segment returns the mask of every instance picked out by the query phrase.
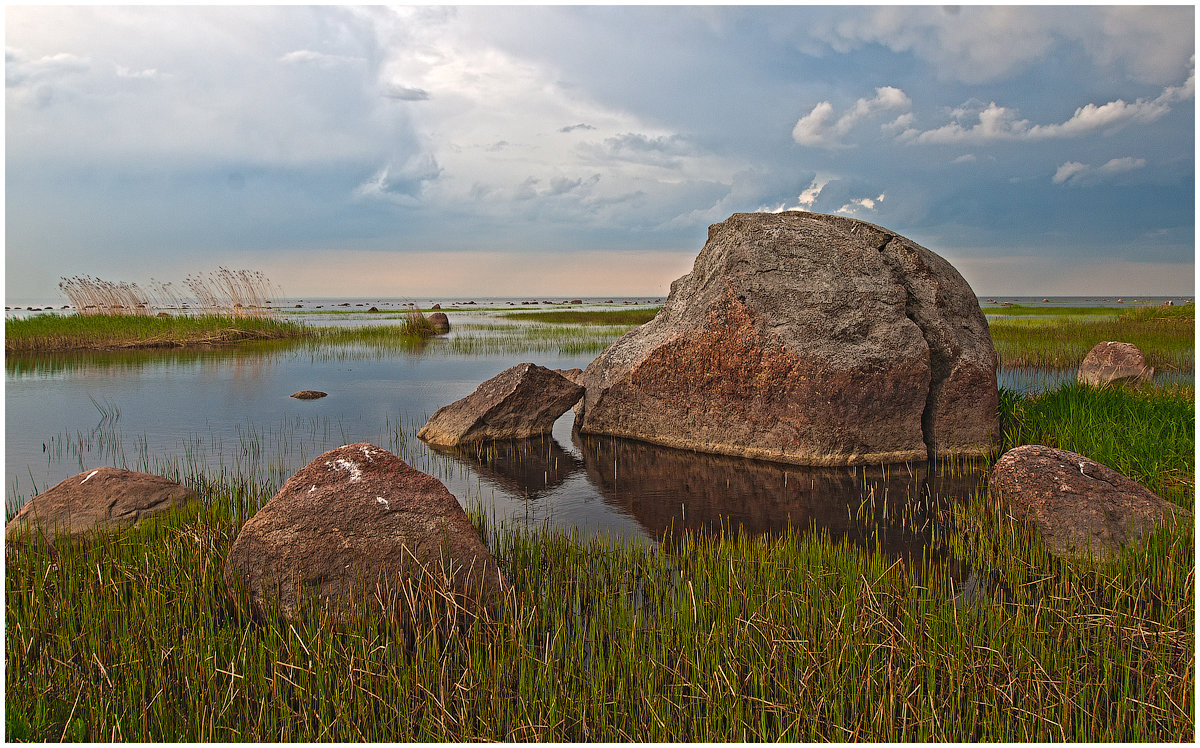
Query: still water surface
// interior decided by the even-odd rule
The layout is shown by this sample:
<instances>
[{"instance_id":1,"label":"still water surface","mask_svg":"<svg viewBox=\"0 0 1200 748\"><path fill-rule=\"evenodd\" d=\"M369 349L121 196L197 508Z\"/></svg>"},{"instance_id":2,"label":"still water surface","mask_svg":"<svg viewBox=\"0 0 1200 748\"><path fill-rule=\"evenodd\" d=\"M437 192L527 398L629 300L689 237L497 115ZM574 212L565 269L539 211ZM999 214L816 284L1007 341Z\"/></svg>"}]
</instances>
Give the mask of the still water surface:
<instances>
[{"instance_id":1,"label":"still water surface","mask_svg":"<svg viewBox=\"0 0 1200 748\"><path fill-rule=\"evenodd\" d=\"M819 470L683 452L628 441L573 435L570 411L556 423L552 438L441 453L416 440L414 433L436 409L472 392L481 382L525 360L551 368L585 367L597 354L497 353L482 355L453 353L447 340L435 340L420 350L359 345L317 346L293 344L206 351L95 352L6 358L5 392L6 509L10 515L35 494L76 473L106 464L159 473L206 471L258 476L276 486L323 451L362 440L388 448L417 468L440 478L464 506L478 505L496 516L530 526L548 526L658 541L671 529L728 526L758 533L816 526L841 537L899 552L920 552L930 527L878 521L882 517L931 518L930 496L951 500L975 489L977 479L926 475L924 466L868 470ZM1065 373L1017 371L1000 373L1001 386L1021 391L1053 385ZM302 389L323 390L330 396L311 402L288 397ZM469 329L473 317L454 315L459 329Z\"/></svg>"}]
</instances>

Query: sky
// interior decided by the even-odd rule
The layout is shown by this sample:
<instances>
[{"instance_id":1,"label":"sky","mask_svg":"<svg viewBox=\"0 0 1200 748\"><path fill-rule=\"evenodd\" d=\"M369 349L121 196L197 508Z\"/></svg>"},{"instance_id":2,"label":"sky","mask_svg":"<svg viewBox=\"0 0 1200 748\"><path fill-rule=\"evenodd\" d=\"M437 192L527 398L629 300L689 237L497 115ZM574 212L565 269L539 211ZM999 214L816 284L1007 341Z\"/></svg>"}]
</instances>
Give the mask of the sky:
<instances>
[{"instance_id":1,"label":"sky","mask_svg":"<svg viewBox=\"0 0 1200 748\"><path fill-rule=\"evenodd\" d=\"M5 8L5 298L56 297L60 277L79 275L144 283L226 268L262 270L286 296L665 296L671 281L689 271L711 225L739 212L803 209L861 218L907 236L950 260L980 295L1193 295L1195 283L1195 15L1193 6L968 6L957 7L871 6L426 6L422 7L280 6L38 6Z\"/></svg>"}]
</instances>

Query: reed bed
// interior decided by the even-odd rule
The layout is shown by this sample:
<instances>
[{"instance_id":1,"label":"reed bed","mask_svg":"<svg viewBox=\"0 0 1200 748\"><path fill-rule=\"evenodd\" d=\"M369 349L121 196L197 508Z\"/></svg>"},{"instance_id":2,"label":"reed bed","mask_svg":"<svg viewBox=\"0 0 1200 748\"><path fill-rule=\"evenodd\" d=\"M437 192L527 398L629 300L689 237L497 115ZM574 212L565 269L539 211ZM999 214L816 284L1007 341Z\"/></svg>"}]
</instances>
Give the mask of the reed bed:
<instances>
[{"instance_id":1,"label":"reed bed","mask_svg":"<svg viewBox=\"0 0 1200 748\"><path fill-rule=\"evenodd\" d=\"M137 283L108 281L87 275L74 276L60 280L59 288L69 299L78 315L114 315L118 316L151 315L166 309L177 310L194 309L201 314L240 317L271 317L270 299L280 295L277 287L260 271L236 270L220 267L216 271L189 275L183 282L187 293L171 282L151 280L149 289L142 289Z\"/></svg>"},{"instance_id":2,"label":"reed bed","mask_svg":"<svg viewBox=\"0 0 1200 748\"><path fill-rule=\"evenodd\" d=\"M1114 313L1113 309L1090 315L1075 314L1078 310L1069 308L1045 310L1040 314L1012 315L1012 309L1004 309L1002 317L989 319L990 331L1002 366L1013 368L1077 368L1090 349L1098 343L1110 340L1132 343L1142 350L1150 365L1161 371L1194 372L1195 304L1172 307L1146 307Z\"/></svg>"}]
</instances>

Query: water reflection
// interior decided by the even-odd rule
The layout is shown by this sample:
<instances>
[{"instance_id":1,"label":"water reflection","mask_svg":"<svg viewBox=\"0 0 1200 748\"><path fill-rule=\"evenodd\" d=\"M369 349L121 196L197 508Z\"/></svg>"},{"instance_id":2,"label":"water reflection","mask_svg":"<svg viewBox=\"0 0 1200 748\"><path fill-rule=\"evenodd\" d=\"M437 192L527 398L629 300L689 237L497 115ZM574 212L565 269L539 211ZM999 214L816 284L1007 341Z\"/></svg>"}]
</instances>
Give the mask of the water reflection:
<instances>
[{"instance_id":1,"label":"water reflection","mask_svg":"<svg viewBox=\"0 0 1200 748\"><path fill-rule=\"evenodd\" d=\"M834 540L844 539L895 554L919 554L929 545L939 508L979 488L986 470L950 470L938 465L931 472L924 463L863 468L811 468L684 451L617 438L574 434L572 439L581 451L588 478L608 503L629 512L656 541L681 530L726 529L757 535L781 533L788 529L827 531Z\"/></svg>"},{"instance_id":2,"label":"water reflection","mask_svg":"<svg viewBox=\"0 0 1200 748\"><path fill-rule=\"evenodd\" d=\"M531 500L545 496L582 469L588 483L607 505L636 521L648 536L658 542L686 530L743 531L750 535L779 534L789 529L826 531L835 541L842 539L894 554L920 554L929 546L938 510L980 488L987 472L983 465L935 465L932 470L923 463L862 468L810 468L678 450L631 440L575 433L570 436L582 459L573 455L551 436L508 442L492 442L442 451L514 495Z\"/></svg>"},{"instance_id":3,"label":"water reflection","mask_svg":"<svg viewBox=\"0 0 1200 748\"><path fill-rule=\"evenodd\" d=\"M583 467L583 462L565 450L553 437L547 435L527 439L478 443L447 449L434 447L435 451L469 465L481 476L493 482L514 495L528 499L537 499L549 491L560 486L572 475Z\"/></svg>"}]
</instances>

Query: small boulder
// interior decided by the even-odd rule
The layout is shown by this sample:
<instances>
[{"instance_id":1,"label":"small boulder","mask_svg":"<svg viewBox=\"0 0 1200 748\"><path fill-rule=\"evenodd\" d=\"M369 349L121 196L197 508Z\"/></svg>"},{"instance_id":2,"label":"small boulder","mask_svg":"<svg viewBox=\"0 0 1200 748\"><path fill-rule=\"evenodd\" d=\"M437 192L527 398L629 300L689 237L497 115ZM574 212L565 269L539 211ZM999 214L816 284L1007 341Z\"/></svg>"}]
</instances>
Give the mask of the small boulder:
<instances>
[{"instance_id":1,"label":"small boulder","mask_svg":"<svg viewBox=\"0 0 1200 748\"><path fill-rule=\"evenodd\" d=\"M434 330L436 334L444 334L450 332L450 324L447 315L442 312L434 312L427 318Z\"/></svg>"},{"instance_id":2,"label":"small boulder","mask_svg":"<svg viewBox=\"0 0 1200 748\"><path fill-rule=\"evenodd\" d=\"M448 447L475 441L525 438L550 432L555 421L583 396L583 388L554 371L528 362L513 367L484 382L472 394L438 410L417 434L419 438L432 445Z\"/></svg>"},{"instance_id":3,"label":"small boulder","mask_svg":"<svg viewBox=\"0 0 1200 748\"><path fill-rule=\"evenodd\" d=\"M1123 342L1107 341L1096 344L1085 357L1078 371L1078 383L1097 387L1113 384L1139 384L1150 381L1153 376L1153 368L1148 366L1142 353L1135 345Z\"/></svg>"},{"instance_id":4,"label":"small boulder","mask_svg":"<svg viewBox=\"0 0 1200 748\"><path fill-rule=\"evenodd\" d=\"M1126 545L1137 545L1157 523L1182 521L1189 517L1188 513L1114 470L1078 454L1040 445L1027 445L1009 451L998 460L990 477L989 494L995 504L1017 520L1032 523L1037 527L1051 552L1064 558L1112 558Z\"/></svg>"},{"instance_id":5,"label":"small boulder","mask_svg":"<svg viewBox=\"0 0 1200 748\"><path fill-rule=\"evenodd\" d=\"M432 305L431 309L435 310L439 310L442 308L440 304L441 303L436 303Z\"/></svg>"},{"instance_id":6,"label":"small boulder","mask_svg":"<svg viewBox=\"0 0 1200 748\"><path fill-rule=\"evenodd\" d=\"M302 400L312 400L322 398L327 396L327 393L321 391L311 390L301 390L290 395L290 397Z\"/></svg>"},{"instance_id":7,"label":"small boulder","mask_svg":"<svg viewBox=\"0 0 1200 748\"><path fill-rule=\"evenodd\" d=\"M376 306L372 306L366 311L370 313L374 312L378 312L380 311Z\"/></svg>"},{"instance_id":8,"label":"small boulder","mask_svg":"<svg viewBox=\"0 0 1200 748\"><path fill-rule=\"evenodd\" d=\"M90 533L116 530L136 525L144 520L199 499L193 490L179 483L160 476L110 467L102 467L72 476L32 498L6 526L5 539L10 543L21 538L26 532L37 531L52 545L56 533L68 534L77 542L86 539Z\"/></svg>"},{"instance_id":9,"label":"small boulder","mask_svg":"<svg viewBox=\"0 0 1200 748\"><path fill-rule=\"evenodd\" d=\"M356 443L325 452L300 470L243 527L230 549L223 576L231 595L246 594L259 617L276 608L287 621L300 619L306 603L314 602L339 623L358 614L363 604L397 620L406 617L403 586L449 575L455 601L470 612L494 603L505 586L496 562L453 495L438 480L411 467L394 454L368 443Z\"/></svg>"}]
</instances>

